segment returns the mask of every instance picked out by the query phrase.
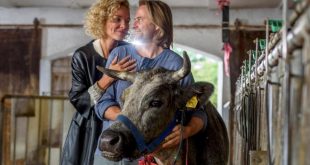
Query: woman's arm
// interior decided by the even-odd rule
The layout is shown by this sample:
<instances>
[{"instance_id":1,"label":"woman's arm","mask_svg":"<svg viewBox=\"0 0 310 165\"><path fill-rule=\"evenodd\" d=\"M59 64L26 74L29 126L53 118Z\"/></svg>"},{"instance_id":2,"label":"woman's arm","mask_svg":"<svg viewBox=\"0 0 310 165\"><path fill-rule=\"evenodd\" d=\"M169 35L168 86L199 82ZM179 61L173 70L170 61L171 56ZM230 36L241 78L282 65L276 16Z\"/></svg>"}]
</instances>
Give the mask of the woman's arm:
<instances>
[{"instance_id":1,"label":"woman's arm","mask_svg":"<svg viewBox=\"0 0 310 165\"><path fill-rule=\"evenodd\" d=\"M106 75L103 75L97 82L88 89L88 91L94 104L97 104L100 98L109 86L115 81L114 78L110 77ZM133 70L136 66L136 65L135 61L129 59L131 58L127 57L126 57L119 61L117 56L116 55L109 66L109 69L120 71L129 71Z\"/></svg>"},{"instance_id":2,"label":"woman's arm","mask_svg":"<svg viewBox=\"0 0 310 165\"><path fill-rule=\"evenodd\" d=\"M86 66L87 68L86 62L87 64L86 58L82 58L85 54L81 51L76 51L72 57L71 67L72 69L72 85L69 94L70 101L75 108L79 113L83 115L84 114L90 109L91 105L90 97L87 90L88 90L89 86L92 85L88 77L87 69Z\"/></svg>"}]
</instances>

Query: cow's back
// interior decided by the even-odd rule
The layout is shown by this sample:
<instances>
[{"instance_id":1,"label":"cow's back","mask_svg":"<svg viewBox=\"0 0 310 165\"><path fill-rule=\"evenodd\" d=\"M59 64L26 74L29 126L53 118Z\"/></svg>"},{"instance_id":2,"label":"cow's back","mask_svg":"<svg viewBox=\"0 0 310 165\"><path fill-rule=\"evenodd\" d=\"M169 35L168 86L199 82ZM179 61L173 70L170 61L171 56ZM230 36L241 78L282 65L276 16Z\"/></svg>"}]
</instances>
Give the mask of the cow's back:
<instances>
[{"instance_id":1,"label":"cow's back","mask_svg":"<svg viewBox=\"0 0 310 165\"><path fill-rule=\"evenodd\" d=\"M229 143L227 130L223 120L218 112L214 106L210 102L207 105L206 111L208 119L207 124L206 130L202 133L197 134L189 139L189 147L187 152L189 153L189 162L197 162L196 165L226 165L228 161L229 147ZM197 155L194 158L193 155Z\"/></svg>"}]
</instances>

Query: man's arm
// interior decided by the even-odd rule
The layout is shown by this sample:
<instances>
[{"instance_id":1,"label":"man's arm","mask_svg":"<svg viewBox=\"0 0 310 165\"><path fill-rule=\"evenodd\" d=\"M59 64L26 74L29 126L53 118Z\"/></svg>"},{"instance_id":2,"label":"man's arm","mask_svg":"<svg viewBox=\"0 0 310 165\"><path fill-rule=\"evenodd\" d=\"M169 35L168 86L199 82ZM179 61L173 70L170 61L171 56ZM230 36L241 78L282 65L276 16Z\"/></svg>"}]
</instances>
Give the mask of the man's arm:
<instances>
[{"instance_id":1,"label":"man's arm","mask_svg":"<svg viewBox=\"0 0 310 165\"><path fill-rule=\"evenodd\" d=\"M117 106L110 106L105 112L105 113L101 115L103 115L105 119L110 120L115 120L117 116L118 116L121 111L119 107Z\"/></svg>"}]
</instances>

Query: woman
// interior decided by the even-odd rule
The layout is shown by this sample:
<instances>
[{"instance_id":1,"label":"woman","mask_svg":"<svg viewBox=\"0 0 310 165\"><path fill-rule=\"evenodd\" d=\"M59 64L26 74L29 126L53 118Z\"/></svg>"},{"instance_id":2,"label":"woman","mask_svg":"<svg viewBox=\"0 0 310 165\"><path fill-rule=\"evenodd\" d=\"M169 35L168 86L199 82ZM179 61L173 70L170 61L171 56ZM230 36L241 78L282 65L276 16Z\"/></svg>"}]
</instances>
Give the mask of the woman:
<instances>
[{"instance_id":1,"label":"woman","mask_svg":"<svg viewBox=\"0 0 310 165\"><path fill-rule=\"evenodd\" d=\"M97 144L97 140L101 130L101 122L99 121L94 113L94 106L93 106L109 86L113 83L114 79L102 74L95 69L96 65L105 66L108 57L111 50L117 46L126 45L126 43L122 41L128 32L130 19L129 4L127 0L100 0L89 9L86 16L85 25L86 33L95 39L86 45L76 50L72 58L72 86L69 95L70 101L77 111L73 117L66 140L62 154L62 164L68 165L73 164L75 165L80 164L93 164L93 157ZM135 68L135 62L126 57L118 62L116 57L109 68L116 70L131 70Z\"/></svg>"}]
</instances>

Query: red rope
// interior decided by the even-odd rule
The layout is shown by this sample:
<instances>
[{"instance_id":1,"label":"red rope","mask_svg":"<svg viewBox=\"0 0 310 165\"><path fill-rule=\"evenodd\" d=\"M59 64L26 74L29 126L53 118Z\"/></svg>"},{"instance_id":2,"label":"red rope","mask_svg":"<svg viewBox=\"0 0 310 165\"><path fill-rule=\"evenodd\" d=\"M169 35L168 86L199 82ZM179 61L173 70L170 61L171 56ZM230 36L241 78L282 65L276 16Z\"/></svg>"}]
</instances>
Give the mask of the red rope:
<instances>
[{"instance_id":1,"label":"red rope","mask_svg":"<svg viewBox=\"0 0 310 165\"><path fill-rule=\"evenodd\" d=\"M188 148L189 144L188 143L188 139L186 139L186 165L188 165Z\"/></svg>"},{"instance_id":2,"label":"red rope","mask_svg":"<svg viewBox=\"0 0 310 165\"><path fill-rule=\"evenodd\" d=\"M138 165L157 165L157 164L154 157L151 155L145 155L143 159L139 160Z\"/></svg>"},{"instance_id":3,"label":"red rope","mask_svg":"<svg viewBox=\"0 0 310 165\"><path fill-rule=\"evenodd\" d=\"M230 0L217 0L218 5L221 10L222 10L224 6L229 6L230 2Z\"/></svg>"},{"instance_id":4,"label":"red rope","mask_svg":"<svg viewBox=\"0 0 310 165\"><path fill-rule=\"evenodd\" d=\"M226 76L230 77L230 72L229 61L232 50L232 48L230 44L228 43L224 43L224 49L223 47L224 51L224 67Z\"/></svg>"}]
</instances>

